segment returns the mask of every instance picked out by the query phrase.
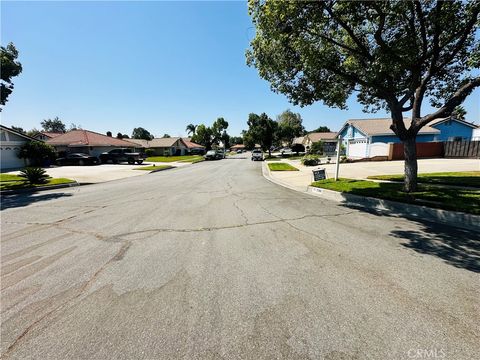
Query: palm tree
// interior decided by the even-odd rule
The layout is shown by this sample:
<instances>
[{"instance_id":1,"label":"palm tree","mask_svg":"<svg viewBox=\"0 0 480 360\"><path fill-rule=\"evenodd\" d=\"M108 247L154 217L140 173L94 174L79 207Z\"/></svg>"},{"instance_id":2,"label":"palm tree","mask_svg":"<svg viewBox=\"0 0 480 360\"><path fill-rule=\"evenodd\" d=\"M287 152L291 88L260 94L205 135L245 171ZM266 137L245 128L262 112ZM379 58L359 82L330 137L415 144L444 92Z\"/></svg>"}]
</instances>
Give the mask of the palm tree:
<instances>
[{"instance_id":1,"label":"palm tree","mask_svg":"<svg viewBox=\"0 0 480 360\"><path fill-rule=\"evenodd\" d=\"M195 135L196 129L196 125L192 124L188 124L186 128L186 132L189 134Z\"/></svg>"}]
</instances>

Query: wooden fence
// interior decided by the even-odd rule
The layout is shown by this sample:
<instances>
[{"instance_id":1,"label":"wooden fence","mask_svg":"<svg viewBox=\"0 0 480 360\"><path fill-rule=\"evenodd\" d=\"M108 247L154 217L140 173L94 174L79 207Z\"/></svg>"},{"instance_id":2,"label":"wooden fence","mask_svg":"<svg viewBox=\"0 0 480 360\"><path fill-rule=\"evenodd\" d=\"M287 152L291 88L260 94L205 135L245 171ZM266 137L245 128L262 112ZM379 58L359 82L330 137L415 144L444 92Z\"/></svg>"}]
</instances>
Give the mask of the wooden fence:
<instances>
[{"instance_id":1,"label":"wooden fence","mask_svg":"<svg viewBox=\"0 0 480 360\"><path fill-rule=\"evenodd\" d=\"M466 158L480 158L480 141L450 141L444 143L444 156L447 158L453 158L457 157Z\"/></svg>"}]
</instances>

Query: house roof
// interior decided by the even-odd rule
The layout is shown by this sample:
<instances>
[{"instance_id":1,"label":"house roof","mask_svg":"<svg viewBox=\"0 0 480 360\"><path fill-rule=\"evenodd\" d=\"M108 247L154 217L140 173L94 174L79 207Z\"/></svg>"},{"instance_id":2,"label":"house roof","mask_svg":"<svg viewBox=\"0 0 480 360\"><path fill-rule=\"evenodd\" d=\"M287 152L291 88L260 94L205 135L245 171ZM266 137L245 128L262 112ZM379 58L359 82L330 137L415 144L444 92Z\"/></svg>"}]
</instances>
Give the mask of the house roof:
<instances>
[{"instance_id":1,"label":"house roof","mask_svg":"<svg viewBox=\"0 0 480 360\"><path fill-rule=\"evenodd\" d=\"M78 130L72 130L68 132L47 140L46 142L52 145L77 146L105 146L128 147L132 147L132 143L124 140L113 137L108 136L91 131L87 130L80 129Z\"/></svg>"},{"instance_id":2,"label":"house roof","mask_svg":"<svg viewBox=\"0 0 480 360\"><path fill-rule=\"evenodd\" d=\"M392 118L375 118L373 119L351 119L346 122L338 134L342 132L347 125L352 125L360 131L367 136L371 136L388 135L395 136L395 133L389 128L392 123ZM419 130L418 134L438 134L441 132L439 130L427 125L423 127ZM404 122L406 127L410 127L411 119L409 118L404 118Z\"/></svg>"},{"instance_id":3,"label":"house roof","mask_svg":"<svg viewBox=\"0 0 480 360\"><path fill-rule=\"evenodd\" d=\"M5 131L7 131L24 138L30 140L35 141L39 141L39 140L25 134L17 131L5 126L0 124L0 128Z\"/></svg>"},{"instance_id":4,"label":"house roof","mask_svg":"<svg viewBox=\"0 0 480 360\"><path fill-rule=\"evenodd\" d=\"M191 141L191 138L182 138L182 139L184 143L189 149L196 148L205 148L205 146L201 145Z\"/></svg>"},{"instance_id":5,"label":"house roof","mask_svg":"<svg viewBox=\"0 0 480 360\"><path fill-rule=\"evenodd\" d=\"M458 119L455 118L450 116L450 117L436 119L429 123L429 126L433 126L438 125L444 122L449 121L455 121L462 124L473 128L477 128L477 125L464 120Z\"/></svg>"},{"instance_id":6,"label":"house roof","mask_svg":"<svg viewBox=\"0 0 480 360\"><path fill-rule=\"evenodd\" d=\"M134 144L140 145L146 148L158 148L171 147L179 140L186 146L187 146L182 138L178 137L171 137L169 138L155 138L151 140L137 139L129 139L128 142L130 142Z\"/></svg>"},{"instance_id":7,"label":"house roof","mask_svg":"<svg viewBox=\"0 0 480 360\"><path fill-rule=\"evenodd\" d=\"M42 131L35 135L36 136L40 134L41 134L49 138L54 138L58 136L63 135L63 133L59 132L61 133L53 132L46 132Z\"/></svg>"},{"instance_id":8,"label":"house roof","mask_svg":"<svg viewBox=\"0 0 480 360\"><path fill-rule=\"evenodd\" d=\"M314 132L306 135L312 142L316 142L324 140L335 140L337 136L337 133L335 132Z\"/></svg>"},{"instance_id":9,"label":"house roof","mask_svg":"<svg viewBox=\"0 0 480 360\"><path fill-rule=\"evenodd\" d=\"M292 141L292 145L295 144L303 144L303 143L305 139L305 137L303 136L299 137L295 137Z\"/></svg>"},{"instance_id":10,"label":"house roof","mask_svg":"<svg viewBox=\"0 0 480 360\"><path fill-rule=\"evenodd\" d=\"M243 144L237 144L232 146L231 145L230 149L244 149L245 147L245 145Z\"/></svg>"}]
</instances>

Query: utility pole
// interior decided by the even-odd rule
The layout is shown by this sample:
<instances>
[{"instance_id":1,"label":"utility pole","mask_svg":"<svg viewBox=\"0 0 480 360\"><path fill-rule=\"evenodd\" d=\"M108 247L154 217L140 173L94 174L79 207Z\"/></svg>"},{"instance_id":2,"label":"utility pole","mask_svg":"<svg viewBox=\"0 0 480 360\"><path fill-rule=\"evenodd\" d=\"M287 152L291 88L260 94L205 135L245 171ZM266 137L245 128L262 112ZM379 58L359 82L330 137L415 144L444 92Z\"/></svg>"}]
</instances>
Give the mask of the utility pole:
<instances>
[{"instance_id":1,"label":"utility pole","mask_svg":"<svg viewBox=\"0 0 480 360\"><path fill-rule=\"evenodd\" d=\"M341 137L338 137L337 144L336 165L335 174L335 181L338 181L339 168L340 158L341 140L342 140Z\"/></svg>"}]
</instances>

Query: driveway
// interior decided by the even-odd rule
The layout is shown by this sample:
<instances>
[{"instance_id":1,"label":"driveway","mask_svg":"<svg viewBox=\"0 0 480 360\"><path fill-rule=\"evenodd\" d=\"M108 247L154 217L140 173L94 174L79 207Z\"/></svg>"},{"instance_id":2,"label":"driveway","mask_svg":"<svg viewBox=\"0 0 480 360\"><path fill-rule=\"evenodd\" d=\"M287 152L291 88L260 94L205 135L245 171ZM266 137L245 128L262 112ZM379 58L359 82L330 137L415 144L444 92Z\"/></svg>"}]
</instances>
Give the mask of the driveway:
<instances>
[{"instance_id":1,"label":"driveway","mask_svg":"<svg viewBox=\"0 0 480 360\"><path fill-rule=\"evenodd\" d=\"M342 163L339 169L339 176L344 178L363 179L373 175L404 174L404 161L372 161L370 162ZM301 170L298 172L284 171L286 172L272 172L274 178L280 180L291 187L304 190L313 181L312 170L318 168L325 168L329 178L333 178L335 173L335 164L324 164L314 167L306 167L300 164L300 160L293 160L283 159L280 161L289 163ZM468 171L480 171L480 159L440 159L418 159L418 169L419 173L443 172Z\"/></svg>"},{"instance_id":2,"label":"driveway","mask_svg":"<svg viewBox=\"0 0 480 360\"><path fill-rule=\"evenodd\" d=\"M1 219L2 299L1 352L4 359L402 359L433 353L445 359L474 359L479 351L479 233L422 222L389 217L362 211L289 190L266 181L261 174L261 164L245 159L227 159L84 187L3 197Z\"/></svg>"},{"instance_id":3,"label":"driveway","mask_svg":"<svg viewBox=\"0 0 480 360\"><path fill-rule=\"evenodd\" d=\"M45 169L48 175L55 178L67 178L75 180L80 183L98 183L115 180L148 174L148 171L134 170L143 166L157 165L155 166L166 165L180 167L190 165L190 163L174 162L167 163L149 162L145 162L140 165L118 164L104 164L92 166L63 166L47 168ZM17 171L10 173L19 173Z\"/></svg>"}]
</instances>

